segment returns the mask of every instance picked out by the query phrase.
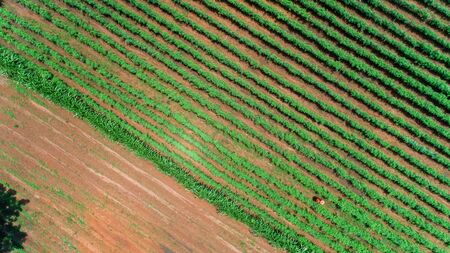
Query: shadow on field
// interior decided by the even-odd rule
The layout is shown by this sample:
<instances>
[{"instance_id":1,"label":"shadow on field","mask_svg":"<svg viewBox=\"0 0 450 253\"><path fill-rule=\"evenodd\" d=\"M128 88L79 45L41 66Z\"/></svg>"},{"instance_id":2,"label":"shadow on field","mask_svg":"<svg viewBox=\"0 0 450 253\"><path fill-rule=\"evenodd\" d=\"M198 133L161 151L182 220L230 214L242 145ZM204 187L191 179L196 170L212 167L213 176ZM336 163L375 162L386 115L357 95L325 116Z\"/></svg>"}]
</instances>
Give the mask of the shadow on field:
<instances>
[{"instance_id":1,"label":"shadow on field","mask_svg":"<svg viewBox=\"0 0 450 253\"><path fill-rule=\"evenodd\" d=\"M29 203L29 200L25 199L18 200L16 196L16 191L8 188L1 184L0 185L0 253L9 252L15 249L23 249L23 244L26 238L27 234L21 230L21 226L16 224L15 223L19 217L20 213L23 209L23 206Z\"/></svg>"}]
</instances>

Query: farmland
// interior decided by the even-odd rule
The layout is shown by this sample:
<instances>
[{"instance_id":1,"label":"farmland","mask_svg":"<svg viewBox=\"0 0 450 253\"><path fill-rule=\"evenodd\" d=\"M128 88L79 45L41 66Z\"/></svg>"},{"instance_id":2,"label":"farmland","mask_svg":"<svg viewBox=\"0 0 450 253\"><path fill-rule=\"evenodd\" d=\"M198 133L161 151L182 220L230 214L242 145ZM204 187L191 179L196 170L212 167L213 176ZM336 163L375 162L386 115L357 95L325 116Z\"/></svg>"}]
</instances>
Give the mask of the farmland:
<instances>
[{"instance_id":1,"label":"farmland","mask_svg":"<svg viewBox=\"0 0 450 253\"><path fill-rule=\"evenodd\" d=\"M361 1L215 0L194 1L178 0L157 1L117 0L18 0L4 2L0 12L0 69L2 74L68 110L114 141L146 160L200 198L206 200L220 212L244 224L255 234L266 239L273 247L290 252L448 252L450 245L450 144L450 70L450 22L450 6L444 1ZM318 197L326 202L322 205L313 200Z\"/></svg>"},{"instance_id":2,"label":"farmland","mask_svg":"<svg viewBox=\"0 0 450 253\"><path fill-rule=\"evenodd\" d=\"M277 252L261 238L256 238L244 225L218 214L213 207L189 193L168 176L161 174L150 162L138 158L122 147L107 140L84 122L39 96L32 94L21 86L10 85L2 78L0 85L2 92L0 98L0 129L0 183L8 185L15 189L21 197L30 201L20 219L19 223L27 234L24 252L146 252L150 249L154 252L203 252L212 251Z\"/></svg>"}]
</instances>

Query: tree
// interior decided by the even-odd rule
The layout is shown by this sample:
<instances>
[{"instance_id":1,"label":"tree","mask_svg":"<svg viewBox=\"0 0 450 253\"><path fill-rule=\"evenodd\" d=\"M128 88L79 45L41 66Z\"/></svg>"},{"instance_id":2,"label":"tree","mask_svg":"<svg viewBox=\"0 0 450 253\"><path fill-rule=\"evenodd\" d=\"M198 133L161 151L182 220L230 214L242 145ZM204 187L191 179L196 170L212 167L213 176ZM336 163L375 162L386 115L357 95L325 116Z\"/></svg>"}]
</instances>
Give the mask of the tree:
<instances>
[{"instance_id":1,"label":"tree","mask_svg":"<svg viewBox=\"0 0 450 253\"><path fill-rule=\"evenodd\" d=\"M19 216L21 211L23 210L23 206L30 201L25 199L18 200L16 196L16 191L8 188L1 184L0 185L0 253L9 252L14 249L24 248L22 245L26 238L26 233L22 232L20 225L15 224Z\"/></svg>"}]
</instances>

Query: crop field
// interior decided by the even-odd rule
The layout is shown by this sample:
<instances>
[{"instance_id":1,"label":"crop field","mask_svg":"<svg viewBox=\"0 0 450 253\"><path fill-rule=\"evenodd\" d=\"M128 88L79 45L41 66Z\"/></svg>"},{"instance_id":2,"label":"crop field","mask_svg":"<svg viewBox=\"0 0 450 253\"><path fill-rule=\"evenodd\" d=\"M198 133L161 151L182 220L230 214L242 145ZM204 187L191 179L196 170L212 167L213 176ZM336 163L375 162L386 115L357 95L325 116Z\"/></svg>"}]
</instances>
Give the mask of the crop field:
<instances>
[{"instance_id":1,"label":"crop field","mask_svg":"<svg viewBox=\"0 0 450 253\"><path fill-rule=\"evenodd\" d=\"M213 206L191 194L172 178L159 172L151 163L134 155L121 146L110 141L80 119L75 118L69 113L19 85L11 85L0 78L0 183L15 189L20 197L29 200L18 222L27 236L23 251L17 250L12 253L95 252L169 253L174 252L220 252L224 251L274 253L278 252L260 237L252 234L245 225L217 213Z\"/></svg>"},{"instance_id":2,"label":"crop field","mask_svg":"<svg viewBox=\"0 0 450 253\"><path fill-rule=\"evenodd\" d=\"M450 252L450 5L447 1L426 0L339 0L292 1L288 0L32 0L6 0L0 9L0 70L2 74L68 110L114 141L118 142L174 179L186 189L208 202L220 212L244 224L255 234L265 239L275 248L289 252Z\"/></svg>"}]
</instances>

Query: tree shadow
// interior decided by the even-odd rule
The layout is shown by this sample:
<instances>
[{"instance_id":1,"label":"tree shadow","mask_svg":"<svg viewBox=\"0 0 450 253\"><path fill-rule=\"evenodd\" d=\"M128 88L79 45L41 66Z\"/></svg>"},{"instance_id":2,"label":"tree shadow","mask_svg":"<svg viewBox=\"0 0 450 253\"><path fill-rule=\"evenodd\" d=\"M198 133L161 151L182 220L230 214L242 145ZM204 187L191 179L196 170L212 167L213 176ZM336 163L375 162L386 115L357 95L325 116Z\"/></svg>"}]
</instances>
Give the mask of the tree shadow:
<instances>
[{"instance_id":1,"label":"tree shadow","mask_svg":"<svg viewBox=\"0 0 450 253\"><path fill-rule=\"evenodd\" d=\"M0 185L0 253L4 253L9 252L15 249L22 249L27 235L25 232L21 231L21 226L16 224L15 224L19 216L21 211L23 210L23 206L29 203L29 200L25 199L21 199L19 200L16 196L16 191L8 188L1 184Z\"/></svg>"}]
</instances>

